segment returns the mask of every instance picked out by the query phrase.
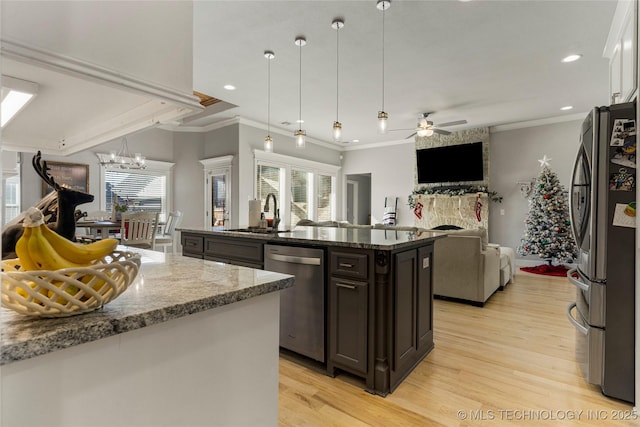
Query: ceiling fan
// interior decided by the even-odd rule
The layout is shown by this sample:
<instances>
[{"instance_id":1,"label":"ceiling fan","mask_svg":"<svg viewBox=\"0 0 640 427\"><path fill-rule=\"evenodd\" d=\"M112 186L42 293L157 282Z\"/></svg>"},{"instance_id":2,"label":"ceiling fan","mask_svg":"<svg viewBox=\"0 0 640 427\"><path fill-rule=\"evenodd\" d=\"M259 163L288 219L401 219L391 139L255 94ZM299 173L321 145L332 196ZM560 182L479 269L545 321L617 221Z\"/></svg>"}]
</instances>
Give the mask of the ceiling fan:
<instances>
[{"instance_id":1,"label":"ceiling fan","mask_svg":"<svg viewBox=\"0 0 640 427\"><path fill-rule=\"evenodd\" d=\"M418 118L418 123L414 133L405 138L406 139L411 138L417 134L417 135L422 137L426 136L430 136L434 133L445 135L451 134L451 132L439 128L450 126L459 125L468 123L466 120L461 120L443 123L439 124L435 124L431 121L426 119L434 112L429 112L420 114ZM409 129L393 129L396 130L411 130Z\"/></svg>"}]
</instances>

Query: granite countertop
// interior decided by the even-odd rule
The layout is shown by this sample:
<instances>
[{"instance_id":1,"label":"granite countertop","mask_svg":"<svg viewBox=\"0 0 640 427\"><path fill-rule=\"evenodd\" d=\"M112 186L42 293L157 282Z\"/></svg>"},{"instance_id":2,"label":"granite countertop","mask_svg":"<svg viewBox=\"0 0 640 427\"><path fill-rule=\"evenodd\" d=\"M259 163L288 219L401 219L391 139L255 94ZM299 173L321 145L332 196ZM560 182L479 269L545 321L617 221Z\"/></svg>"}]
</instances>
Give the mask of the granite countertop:
<instances>
[{"instance_id":1,"label":"granite countertop","mask_svg":"<svg viewBox=\"0 0 640 427\"><path fill-rule=\"evenodd\" d=\"M224 235L262 240L271 243L288 243L329 246L335 246L366 249L393 250L428 242L440 238L447 237L443 233L435 231L404 231L389 229L337 227L298 226L290 230L267 233L222 229L186 228L178 228L179 231L211 235Z\"/></svg>"},{"instance_id":2,"label":"granite countertop","mask_svg":"<svg viewBox=\"0 0 640 427\"><path fill-rule=\"evenodd\" d=\"M141 269L136 279L123 294L99 310L65 318L49 318L43 319L21 315L3 307L0 311L0 320L2 324L0 365L26 359L92 341L200 312L284 289L293 285L293 276L248 268L139 249L122 247L121 248L142 254Z\"/></svg>"}]
</instances>

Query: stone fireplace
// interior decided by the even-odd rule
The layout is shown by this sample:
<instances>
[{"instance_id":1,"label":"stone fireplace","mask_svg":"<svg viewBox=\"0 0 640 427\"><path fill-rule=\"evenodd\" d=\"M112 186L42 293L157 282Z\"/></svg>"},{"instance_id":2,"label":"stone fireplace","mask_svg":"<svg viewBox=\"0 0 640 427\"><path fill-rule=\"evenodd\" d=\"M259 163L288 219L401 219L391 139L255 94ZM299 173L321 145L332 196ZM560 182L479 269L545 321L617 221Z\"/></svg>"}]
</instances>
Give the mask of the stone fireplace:
<instances>
[{"instance_id":1,"label":"stone fireplace","mask_svg":"<svg viewBox=\"0 0 640 427\"><path fill-rule=\"evenodd\" d=\"M416 137L415 146L416 150L441 146L462 144L482 141L484 181L448 183L418 184L417 169L414 170L414 194L413 199L415 204L421 207L421 218L414 216L415 226L426 228L431 228L442 225L455 225L467 229L488 228L489 206L490 200L488 192L466 192L468 187L480 187L489 188L490 155L489 150L489 128L479 128L456 132L446 135L435 134L429 137Z\"/></svg>"}]
</instances>

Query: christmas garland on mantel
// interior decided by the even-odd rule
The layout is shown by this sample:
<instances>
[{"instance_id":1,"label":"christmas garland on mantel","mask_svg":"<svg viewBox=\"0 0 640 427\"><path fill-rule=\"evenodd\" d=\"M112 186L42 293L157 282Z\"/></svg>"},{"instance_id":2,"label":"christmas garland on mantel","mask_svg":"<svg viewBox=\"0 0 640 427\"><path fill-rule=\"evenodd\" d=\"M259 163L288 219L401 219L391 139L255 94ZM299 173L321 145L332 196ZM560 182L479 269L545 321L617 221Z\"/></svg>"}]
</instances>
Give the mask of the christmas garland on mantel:
<instances>
[{"instance_id":1,"label":"christmas garland on mantel","mask_svg":"<svg viewBox=\"0 0 640 427\"><path fill-rule=\"evenodd\" d=\"M408 198L408 203L412 210L415 206L415 196L425 194L438 194L450 196L461 196L467 194L486 193L489 197L491 201L501 203L503 198L502 196L499 196L497 192L488 190L487 186L467 186L463 187L423 187L417 190L414 190Z\"/></svg>"}]
</instances>

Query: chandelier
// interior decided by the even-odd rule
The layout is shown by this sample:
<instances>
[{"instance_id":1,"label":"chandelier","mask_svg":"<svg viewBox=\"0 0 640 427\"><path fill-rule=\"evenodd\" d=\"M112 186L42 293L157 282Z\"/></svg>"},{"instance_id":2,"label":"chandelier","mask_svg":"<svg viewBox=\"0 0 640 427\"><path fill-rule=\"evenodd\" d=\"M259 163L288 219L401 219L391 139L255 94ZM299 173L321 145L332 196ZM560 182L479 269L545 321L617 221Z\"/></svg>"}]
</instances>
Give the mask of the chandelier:
<instances>
[{"instance_id":1,"label":"chandelier","mask_svg":"<svg viewBox=\"0 0 640 427\"><path fill-rule=\"evenodd\" d=\"M139 152L132 155L129 150L126 137L123 137L121 146L118 151L112 150L107 158L100 161L100 164L104 166L125 169L146 169L145 158Z\"/></svg>"}]
</instances>

